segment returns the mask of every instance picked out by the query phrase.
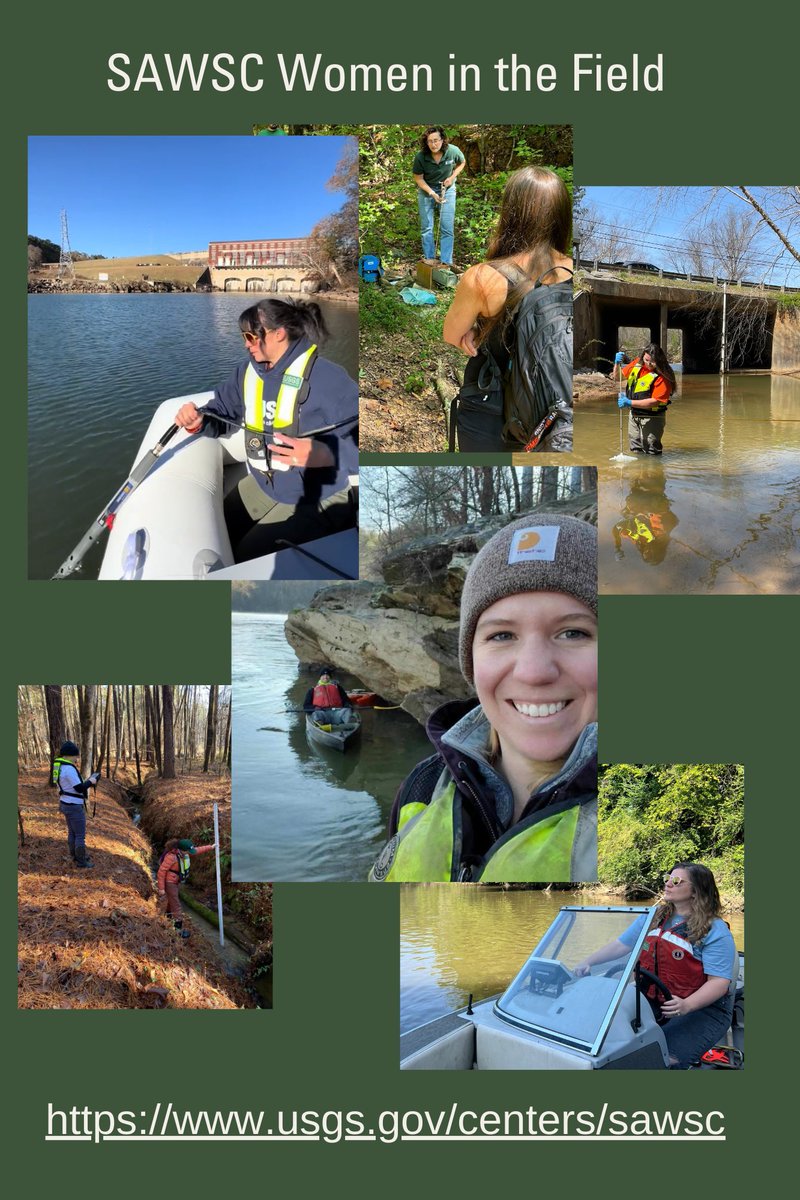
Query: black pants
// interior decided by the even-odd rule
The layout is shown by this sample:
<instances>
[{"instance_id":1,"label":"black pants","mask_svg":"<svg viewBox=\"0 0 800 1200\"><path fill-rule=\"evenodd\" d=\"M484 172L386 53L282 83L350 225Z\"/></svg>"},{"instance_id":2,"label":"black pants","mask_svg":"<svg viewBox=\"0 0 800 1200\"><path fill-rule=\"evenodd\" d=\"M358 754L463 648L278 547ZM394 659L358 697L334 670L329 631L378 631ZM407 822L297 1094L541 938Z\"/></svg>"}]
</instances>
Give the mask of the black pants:
<instances>
[{"instance_id":1,"label":"black pants","mask_svg":"<svg viewBox=\"0 0 800 1200\"><path fill-rule=\"evenodd\" d=\"M356 504L348 488L315 504L286 505L271 499L251 476L247 474L225 501L225 516L236 562L246 561L281 549L277 542L283 539L298 544L326 536L355 526L357 522Z\"/></svg>"},{"instance_id":2,"label":"black pants","mask_svg":"<svg viewBox=\"0 0 800 1200\"><path fill-rule=\"evenodd\" d=\"M77 850L85 847L86 819L86 811L83 803L67 803L60 801L60 810L66 821L68 833L68 841L70 853L73 858L78 857Z\"/></svg>"}]
</instances>

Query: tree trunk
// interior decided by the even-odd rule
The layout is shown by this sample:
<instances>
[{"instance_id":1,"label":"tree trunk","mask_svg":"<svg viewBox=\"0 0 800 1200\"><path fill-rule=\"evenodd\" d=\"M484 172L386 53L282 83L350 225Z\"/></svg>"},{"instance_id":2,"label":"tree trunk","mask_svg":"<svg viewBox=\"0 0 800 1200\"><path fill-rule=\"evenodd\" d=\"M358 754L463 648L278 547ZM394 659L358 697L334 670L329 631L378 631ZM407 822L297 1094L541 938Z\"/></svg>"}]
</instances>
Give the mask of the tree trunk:
<instances>
[{"instance_id":1,"label":"tree trunk","mask_svg":"<svg viewBox=\"0 0 800 1200\"><path fill-rule=\"evenodd\" d=\"M173 686L163 684L161 689L163 718L163 769L162 778L167 779L176 779L175 762L174 733L174 703Z\"/></svg>"},{"instance_id":2,"label":"tree trunk","mask_svg":"<svg viewBox=\"0 0 800 1200\"><path fill-rule=\"evenodd\" d=\"M80 728L81 766L85 768L93 769L94 763L93 757L95 734L95 727L96 685L78 686L78 701ZM87 769L87 774L91 772Z\"/></svg>"},{"instance_id":3,"label":"tree trunk","mask_svg":"<svg viewBox=\"0 0 800 1200\"><path fill-rule=\"evenodd\" d=\"M62 689L60 685L45 685L44 687L50 747L50 769L48 783L50 787L55 787L52 777L54 759L58 755L64 740L64 727Z\"/></svg>"},{"instance_id":4,"label":"tree trunk","mask_svg":"<svg viewBox=\"0 0 800 1200\"><path fill-rule=\"evenodd\" d=\"M231 761L232 745L231 736L232 714L232 693L228 700L226 716L225 747L225 761L229 773L231 769Z\"/></svg>"},{"instance_id":5,"label":"tree trunk","mask_svg":"<svg viewBox=\"0 0 800 1200\"><path fill-rule=\"evenodd\" d=\"M210 685L209 699L203 772L208 772L210 765L214 762L215 751L218 692L218 685Z\"/></svg>"},{"instance_id":6,"label":"tree trunk","mask_svg":"<svg viewBox=\"0 0 800 1200\"><path fill-rule=\"evenodd\" d=\"M132 718L131 722L133 733L133 737L134 751L137 775L137 783L140 788L142 784L141 765L138 737L138 732L136 722L135 691L135 685L131 685L130 692L130 699Z\"/></svg>"},{"instance_id":7,"label":"tree trunk","mask_svg":"<svg viewBox=\"0 0 800 1200\"><path fill-rule=\"evenodd\" d=\"M542 504L556 501L558 497L558 467L546 466L541 469L541 487L540 500Z\"/></svg>"},{"instance_id":8,"label":"tree trunk","mask_svg":"<svg viewBox=\"0 0 800 1200\"><path fill-rule=\"evenodd\" d=\"M154 700L153 691L150 685L145 685L145 697L146 707L149 717L149 724L152 741L152 747L154 754L154 759L158 775L162 776L162 766L161 749L158 724L156 713L156 708Z\"/></svg>"}]
</instances>

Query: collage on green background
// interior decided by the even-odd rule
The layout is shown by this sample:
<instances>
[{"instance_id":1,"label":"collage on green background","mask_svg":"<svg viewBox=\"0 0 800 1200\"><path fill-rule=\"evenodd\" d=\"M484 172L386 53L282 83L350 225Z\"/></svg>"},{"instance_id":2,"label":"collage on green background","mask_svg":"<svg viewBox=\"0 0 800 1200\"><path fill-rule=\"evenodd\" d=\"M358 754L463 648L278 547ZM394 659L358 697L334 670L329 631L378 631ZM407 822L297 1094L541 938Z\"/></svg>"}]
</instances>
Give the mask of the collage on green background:
<instances>
[{"instance_id":1,"label":"collage on green background","mask_svg":"<svg viewBox=\"0 0 800 1200\"><path fill-rule=\"evenodd\" d=\"M610 1193L613 1140L644 1140L667 1167L663 1114L695 1114L679 1147L699 1182L710 1182L745 1138L782 1150L782 1037L767 1013L778 932L764 914L764 889L787 909L786 865L771 873L774 842L794 844L791 772L798 548L796 157L777 131L791 96L789 58L761 29L748 38L679 2L656 31L628 8L609 17L579 4L571 34L553 14L528 14L491 28L472 4L445 38L415 4L379 31L373 11L349 26L311 3L307 59L348 65L290 93L274 61L300 53L291 24L264 37L223 20L210 46L173 11L61 36L61 50L12 114L8 144L13 222L26 211L27 303L9 305L12 386L29 445L9 463L9 495L26 495L27 520L8 522L8 728L17 728L18 822L18 999L9 998L9 1064L19 1067L14 1136L52 1183L99 1193L125 1138L106 1129L80 1148L48 1138L73 1108L118 1114L117 1134L171 1141L139 1147L146 1170L177 1166L187 1181L227 1182L232 1147L249 1180L265 1163L273 1185L315 1186L337 1174L358 1191L398 1152L438 1191L465 1162L476 1183L505 1178L576 1179ZM506 336L510 294L522 313L569 294L575 385L545 403ZM164 54L262 54L264 88L170 87ZM161 1121L165 1113L264 1113L260 1135L210 1149ZM523 94L500 89L494 63L513 54L532 65L551 61L559 83ZM623 63L636 93L573 77L574 56L589 50L604 67ZM162 85L112 90L108 60L161 63ZM47 785L55 736L65 782L100 772L85 805ZM391 63L430 64L431 94L385 86ZM445 1145L454 1113L486 1114L480 1148ZM750 896L751 1031L743 1044L744 879ZM350 64L381 63L385 87L365 95ZM570 1069L637 1071L574 1087ZM573 234L563 234L551 188L572 199ZM653 1070L692 1068L693 1081L653 1086ZM536 1147L554 1130L592 1149ZM663 91L648 91L640 71L660 59ZM458 1069L492 1071L482 1086L458 1083ZM79 281L63 276L65 237ZM266 370L287 351L280 385ZM756 86L769 61L773 97ZM629 983L638 963L658 978Z\"/></svg>"}]
</instances>

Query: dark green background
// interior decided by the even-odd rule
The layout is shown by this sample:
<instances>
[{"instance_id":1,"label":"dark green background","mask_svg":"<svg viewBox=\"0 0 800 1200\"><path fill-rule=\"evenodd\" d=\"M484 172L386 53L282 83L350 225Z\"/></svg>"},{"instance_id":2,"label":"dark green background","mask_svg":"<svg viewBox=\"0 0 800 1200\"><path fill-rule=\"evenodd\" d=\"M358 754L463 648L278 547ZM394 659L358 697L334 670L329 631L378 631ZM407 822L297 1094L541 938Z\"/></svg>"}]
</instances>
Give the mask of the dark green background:
<instances>
[{"instance_id":1,"label":"dark green background","mask_svg":"<svg viewBox=\"0 0 800 1200\"><path fill-rule=\"evenodd\" d=\"M797 598L677 597L602 600L602 757L620 761L742 761L747 765L747 925L750 968L748 1062L744 1073L575 1075L504 1073L469 1076L397 1073L397 891L351 885L282 885L275 888L276 970L274 1012L17 1013L13 988L14 897L13 806L8 808L5 885L4 1065L14 1094L9 1164L26 1170L27 1186L42 1194L138 1196L146 1191L327 1188L392 1195L555 1188L608 1197L630 1189L706 1189L744 1196L792 1150L783 1108L794 1077L793 1004L786 977L794 967L790 886L796 864ZM15 779L15 685L19 682L167 682L229 680L229 598L227 586L26 583L25 493L25 138L30 134L243 134L254 121L573 122L576 181L590 184L789 183L798 179L796 45L772 7L728 5L715 17L695 0L664 5L533 4L517 10L491 5L324 4L201 6L146 2L127 7L84 2L77 11L47 2L25 10L29 29L5 50L5 256L6 433L4 581L7 681L2 693L6 785L10 801ZM728 1145L282 1146L44 1145L46 1100L64 1107L141 1108L160 1100L195 1108L437 1108L454 1100L478 1108L656 1107L724 1109L729 1131ZM259 51L267 58L303 49L343 61L432 62L442 84L435 97L282 94L275 72L262 94L112 94L105 86L110 52ZM666 60L664 94L573 95L568 65L574 51L601 51L607 61L626 61L635 49L646 59L662 50ZM500 97L487 68L511 50L529 62L552 61L563 69L555 94ZM482 95L448 96L443 84L449 51L487 69ZM197 187L247 186L247 181L216 180L212 161ZM57 375L61 348L53 345L49 361Z\"/></svg>"}]
</instances>

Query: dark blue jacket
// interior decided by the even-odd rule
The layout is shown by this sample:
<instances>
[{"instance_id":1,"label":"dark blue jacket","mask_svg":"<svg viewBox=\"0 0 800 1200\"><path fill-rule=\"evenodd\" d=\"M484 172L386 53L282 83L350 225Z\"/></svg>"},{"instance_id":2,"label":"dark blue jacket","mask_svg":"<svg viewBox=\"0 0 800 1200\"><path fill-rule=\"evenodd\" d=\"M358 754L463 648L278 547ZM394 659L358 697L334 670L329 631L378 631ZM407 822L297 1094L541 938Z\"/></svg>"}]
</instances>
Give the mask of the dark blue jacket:
<instances>
[{"instance_id":1,"label":"dark blue jacket","mask_svg":"<svg viewBox=\"0 0 800 1200\"><path fill-rule=\"evenodd\" d=\"M345 421L340 428L316 438L331 449L335 462L331 468L296 468L266 476L258 472L250 472L265 492L277 502L289 505L315 504L347 488L349 475L358 473L358 387L343 368L318 355L308 376L309 393L300 410L300 438L306 432ZM238 423L244 421L244 375L251 360L247 359L227 382L218 388L207 409ZM280 360L270 370L253 360L252 365L265 382L276 389L283 371L295 357L311 344L307 338L301 338L290 345ZM230 432L230 426L207 419L204 426L204 434L218 438Z\"/></svg>"}]
</instances>

